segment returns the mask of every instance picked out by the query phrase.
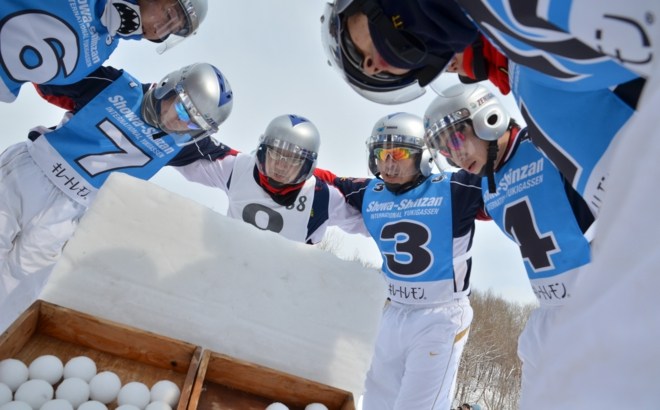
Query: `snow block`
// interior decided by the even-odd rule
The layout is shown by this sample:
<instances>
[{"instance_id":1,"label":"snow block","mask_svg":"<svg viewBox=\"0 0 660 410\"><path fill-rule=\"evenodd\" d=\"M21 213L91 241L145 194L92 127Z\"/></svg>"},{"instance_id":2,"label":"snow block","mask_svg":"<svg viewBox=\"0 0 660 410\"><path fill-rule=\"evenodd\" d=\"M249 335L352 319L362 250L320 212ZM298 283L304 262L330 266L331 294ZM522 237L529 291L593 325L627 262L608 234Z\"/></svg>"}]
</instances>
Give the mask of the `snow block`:
<instances>
[{"instance_id":1,"label":"snow block","mask_svg":"<svg viewBox=\"0 0 660 410\"><path fill-rule=\"evenodd\" d=\"M359 394L369 365L386 290L379 272L355 262L343 261L331 254L308 245L293 242L215 212L195 202L147 182L116 172L107 181L66 248L40 298L56 304L195 344L211 350Z\"/></svg>"}]
</instances>

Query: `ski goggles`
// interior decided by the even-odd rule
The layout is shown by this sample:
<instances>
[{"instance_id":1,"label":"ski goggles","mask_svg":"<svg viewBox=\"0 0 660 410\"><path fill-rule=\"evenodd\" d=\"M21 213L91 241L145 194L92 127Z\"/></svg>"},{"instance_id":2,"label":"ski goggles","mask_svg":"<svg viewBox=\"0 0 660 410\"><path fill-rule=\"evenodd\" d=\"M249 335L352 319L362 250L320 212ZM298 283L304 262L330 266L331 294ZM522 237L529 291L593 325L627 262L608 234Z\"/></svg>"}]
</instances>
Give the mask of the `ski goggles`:
<instances>
[{"instance_id":1,"label":"ski goggles","mask_svg":"<svg viewBox=\"0 0 660 410\"><path fill-rule=\"evenodd\" d=\"M377 159L382 161L386 160L388 156L397 161L401 160L408 159L414 154L419 152L419 150L409 148L405 147L396 147L392 148L375 148L373 151L374 155Z\"/></svg>"},{"instance_id":2,"label":"ski goggles","mask_svg":"<svg viewBox=\"0 0 660 410\"><path fill-rule=\"evenodd\" d=\"M460 151L463 147L466 139L465 135L459 130L454 130L456 131L446 133L440 137L440 143L437 152L445 157L450 158L452 157L452 152L456 152Z\"/></svg>"},{"instance_id":3,"label":"ski goggles","mask_svg":"<svg viewBox=\"0 0 660 410\"><path fill-rule=\"evenodd\" d=\"M196 130L201 128L191 118L185 106L182 101L179 100L174 103L174 107L178 117L182 122L186 123L187 128Z\"/></svg>"}]
</instances>

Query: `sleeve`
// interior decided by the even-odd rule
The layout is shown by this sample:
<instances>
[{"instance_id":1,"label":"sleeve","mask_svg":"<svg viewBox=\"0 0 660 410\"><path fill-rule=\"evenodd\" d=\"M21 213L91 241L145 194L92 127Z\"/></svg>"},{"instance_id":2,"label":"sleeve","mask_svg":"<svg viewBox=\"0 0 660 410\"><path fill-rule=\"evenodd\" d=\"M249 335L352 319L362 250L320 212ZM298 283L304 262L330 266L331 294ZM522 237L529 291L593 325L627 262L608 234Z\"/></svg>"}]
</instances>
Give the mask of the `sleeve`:
<instances>
[{"instance_id":1,"label":"sleeve","mask_svg":"<svg viewBox=\"0 0 660 410\"><path fill-rule=\"evenodd\" d=\"M360 234L366 236L370 236L370 235L364 223L361 210L356 208L347 202L343 194L334 186L329 186L329 199L328 203L329 225L336 226L348 233L353 234Z\"/></svg>"},{"instance_id":2,"label":"sleeve","mask_svg":"<svg viewBox=\"0 0 660 410\"><path fill-rule=\"evenodd\" d=\"M325 182L332 186L333 182L337 177L335 174L328 170L323 169L319 168L316 168L313 173L316 178Z\"/></svg>"},{"instance_id":3,"label":"sleeve","mask_svg":"<svg viewBox=\"0 0 660 410\"><path fill-rule=\"evenodd\" d=\"M219 188L228 193L228 186L238 154L229 152L224 157L220 157L214 160L204 160L196 161L186 165L173 167L179 172L189 181L198 183L210 187Z\"/></svg>"},{"instance_id":4,"label":"sleeve","mask_svg":"<svg viewBox=\"0 0 660 410\"><path fill-rule=\"evenodd\" d=\"M119 70L109 66L101 66L79 82L66 85L44 85L46 84L35 85L38 94L44 99L52 104L70 111L76 112L86 105L90 101L104 89L123 74L123 70Z\"/></svg>"},{"instance_id":5,"label":"sleeve","mask_svg":"<svg viewBox=\"0 0 660 410\"><path fill-rule=\"evenodd\" d=\"M327 170L320 170L319 175L317 175L315 170L315 176L325 182L331 187L334 187L343 195L345 202L361 212L364 194L371 180L367 178L339 177Z\"/></svg>"},{"instance_id":6,"label":"sleeve","mask_svg":"<svg viewBox=\"0 0 660 410\"><path fill-rule=\"evenodd\" d=\"M167 165L177 167L187 165L199 160L211 160L222 159L229 155L236 156L239 152L221 143L211 137L207 137L196 142L185 146L183 148Z\"/></svg>"}]
</instances>

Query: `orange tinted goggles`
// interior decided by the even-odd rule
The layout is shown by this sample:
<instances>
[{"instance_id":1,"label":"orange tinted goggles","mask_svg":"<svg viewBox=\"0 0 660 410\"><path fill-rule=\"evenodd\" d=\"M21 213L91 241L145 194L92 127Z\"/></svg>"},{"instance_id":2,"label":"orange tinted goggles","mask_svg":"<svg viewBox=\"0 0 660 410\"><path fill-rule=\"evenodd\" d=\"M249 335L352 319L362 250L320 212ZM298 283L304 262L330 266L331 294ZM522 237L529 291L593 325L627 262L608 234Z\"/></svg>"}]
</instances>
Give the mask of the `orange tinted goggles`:
<instances>
[{"instance_id":1,"label":"orange tinted goggles","mask_svg":"<svg viewBox=\"0 0 660 410\"><path fill-rule=\"evenodd\" d=\"M374 149L374 154L378 160L384 161L388 156L395 160L401 160L409 158L415 153L419 151L408 148L402 147L396 147L387 149L383 148L378 148Z\"/></svg>"}]
</instances>

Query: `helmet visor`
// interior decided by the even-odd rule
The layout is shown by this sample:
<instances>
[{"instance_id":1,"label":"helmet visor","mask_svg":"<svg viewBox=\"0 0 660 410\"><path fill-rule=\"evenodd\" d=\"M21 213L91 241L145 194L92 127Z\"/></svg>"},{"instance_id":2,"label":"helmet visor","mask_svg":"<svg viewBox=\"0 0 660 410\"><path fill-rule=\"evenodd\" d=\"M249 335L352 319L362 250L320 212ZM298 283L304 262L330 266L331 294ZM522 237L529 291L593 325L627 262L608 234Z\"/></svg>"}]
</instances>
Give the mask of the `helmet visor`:
<instances>
[{"instance_id":1,"label":"helmet visor","mask_svg":"<svg viewBox=\"0 0 660 410\"><path fill-rule=\"evenodd\" d=\"M470 145L475 141L468 140L468 136L473 134L472 130L471 121L466 119L461 121L448 123L440 121L428 126L425 136L426 143L434 159L436 159L436 165L441 166L438 162L439 156L444 157L451 166L460 167L469 156L471 150ZM479 170L467 170L470 171L481 171Z\"/></svg>"},{"instance_id":2,"label":"helmet visor","mask_svg":"<svg viewBox=\"0 0 660 410\"><path fill-rule=\"evenodd\" d=\"M190 32L191 29L189 20L186 16L186 12L178 0L170 0L162 6L160 17L154 24L155 33L161 41L165 41L172 34L183 36Z\"/></svg>"},{"instance_id":3,"label":"helmet visor","mask_svg":"<svg viewBox=\"0 0 660 410\"><path fill-rule=\"evenodd\" d=\"M161 54L177 45L191 35L195 33L199 22L199 17L194 7L190 1L174 0L170 0L163 9L165 17L156 26L156 34L159 36L161 44L157 47L157 53Z\"/></svg>"},{"instance_id":4,"label":"helmet visor","mask_svg":"<svg viewBox=\"0 0 660 410\"><path fill-rule=\"evenodd\" d=\"M322 40L325 52L329 63L357 93L372 101L383 104L398 104L412 101L425 93L425 89L419 85L413 71L403 75L397 75L381 72L374 75L368 75L362 71L363 55L357 48L344 27L345 23L337 13L332 4L326 4L324 14L322 18Z\"/></svg>"},{"instance_id":5,"label":"helmet visor","mask_svg":"<svg viewBox=\"0 0 660 410\"><path fill-rule=\"evenodd\" d=\"M202 126L195 121L194 116L191 115L188 108L182 98L178 95L173 95L168 98L161 100L158 106L159 123L161 124L161 129L162 129L168 132L189 132L192 130L201 130Z\"/></svg>"},{"instance_id":6,"label":"helmet visor","mask_svg":"<svg viewBox=\"0 0 660 410\"><path fill-rule=\"evenodd\" d=\"M371 136L368 142L368 148L370 171L375 175L386 176L390 179L400 179L397 183L402 183L419 173L419 161L421 157L423 149L418 138L400 135L383 135L381 136Z\"/></svg>"},{"instance_id":7,"label":"helmet visor","mask_svg":"<svg viewBox=\"0 0 660 410\"><path fill-rule=\"evenodd\" d=\"M261 172L268 177L280 184L287 185L300 183L308 178L308 171L316 158L316 153L303 149L296 145L288 142L276 139L270 139L262 146L266 149L264 163L259 167Z\"/></svg>"}]
</instances>

